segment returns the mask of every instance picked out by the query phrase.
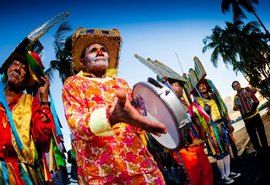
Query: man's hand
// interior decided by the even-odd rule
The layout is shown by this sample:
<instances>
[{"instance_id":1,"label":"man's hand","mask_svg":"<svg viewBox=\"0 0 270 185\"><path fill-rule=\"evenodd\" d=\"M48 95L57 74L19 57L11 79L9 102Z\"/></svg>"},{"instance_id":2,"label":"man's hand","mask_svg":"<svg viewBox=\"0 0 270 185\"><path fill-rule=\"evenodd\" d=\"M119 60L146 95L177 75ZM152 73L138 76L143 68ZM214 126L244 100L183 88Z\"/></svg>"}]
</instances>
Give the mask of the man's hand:
<instances>
[{"instance_id":1,"label":"man's hand","mask_svg":"<svg viewBox=\"0 0 270 185\"><path fill-rule=\"evenodd\" d=\"M46 102L48 101L49 89L50 85L50 81L48 75L46 75L43 77L40 78L44 81L44 85L43 83L39 88L39 92L41 101Z\"/></svg>"},{"instance_id":2,"label":"man's hand","mask_svg":"<svg viewBox=\"0 0 270 185\"><path fill-rule=\"evenodd\" d=\"M164 124L156 122L153 122L140 114L138 110L133 107L127 97L126 93L123 91L118 91L116 92L116 96L118 99L116 105L109 110L109 120L112 126L113 125L122 122L141 128L148 132L155 133L153 134L159 135L167 132L167 129Z\"/></svg>"}]
</instances>

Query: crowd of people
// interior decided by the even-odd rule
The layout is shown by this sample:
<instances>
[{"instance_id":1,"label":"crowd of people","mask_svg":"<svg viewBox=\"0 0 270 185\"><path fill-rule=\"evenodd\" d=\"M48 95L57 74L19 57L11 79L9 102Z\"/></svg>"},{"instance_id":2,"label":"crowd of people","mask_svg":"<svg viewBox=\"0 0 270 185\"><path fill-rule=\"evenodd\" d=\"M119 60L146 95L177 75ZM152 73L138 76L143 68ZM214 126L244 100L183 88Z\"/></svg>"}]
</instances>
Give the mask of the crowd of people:
<instances>
[{"instance_id":1,"label":"crowd of people","mask_svg":"<svg viewBox=\"0 0 270 185\"><path fill-rule=\"evenodd\" d=\"M157 143L149 133L159 136L168 132L165 124L158 121L154 121L142 115L132 103L132 90L125 79L116 77L122 40L118 29L109 30L78 28L72 38L72 70L74 75L65 80L62 91L62 98L66 117L72 136L72 148L68 153L68 162L72 164L71 177L80 184L153 184L160 185L164 184L207 185L213 185L213 173L205 149L209 155L216 159L221 182L225 184L232 184L242 173L232 171L230 165L230 146L236 158L238 156L232 127L226 106L211 80L207 79L202 79L187 96L193 96L194 101L189 102L183 98L184 83L176 79L163 77L164 81L175 94L179 100L179 106L183 106L190 118L186 132L185 146L178 150L169 150ZM41 72L44 68L39 54L26 47L17 47L3 64L0 70L2 77L1 81L0 128L0 175L2 184L20 185L27 184L68 184L69 180L66 165L65 149L60 149L61 139L56 133L57 127L51 107L49 91L50 83L48 76ZM233 109L241 112L251 142L258 154L262 155L268 146L264 127L260 115L257 110L258 101L253 88L241 88L240 83L236 81L231 84L236 93Z\"/></svg>"}]
</instances>

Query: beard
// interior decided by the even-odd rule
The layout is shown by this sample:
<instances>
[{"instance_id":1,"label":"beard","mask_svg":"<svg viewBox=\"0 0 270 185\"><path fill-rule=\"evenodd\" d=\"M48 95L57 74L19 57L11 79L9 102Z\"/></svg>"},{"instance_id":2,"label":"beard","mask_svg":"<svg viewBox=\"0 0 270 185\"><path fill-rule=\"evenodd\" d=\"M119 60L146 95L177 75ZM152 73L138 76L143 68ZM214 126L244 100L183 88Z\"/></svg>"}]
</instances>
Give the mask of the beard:
<instances>
[{"instance_id":1,"label":"beard","mask_svg":"<svg viewBox=\"0 0 270 185\"><path fill-rule=\"evenodd\" d=\"M22 74L16 71L12 71L8 74L7 75L8 83L12 85L13 86L18 87L22 86L22 84L24 80L25 79L21 79L24 78Z\"/></svg>"}]
</instances>

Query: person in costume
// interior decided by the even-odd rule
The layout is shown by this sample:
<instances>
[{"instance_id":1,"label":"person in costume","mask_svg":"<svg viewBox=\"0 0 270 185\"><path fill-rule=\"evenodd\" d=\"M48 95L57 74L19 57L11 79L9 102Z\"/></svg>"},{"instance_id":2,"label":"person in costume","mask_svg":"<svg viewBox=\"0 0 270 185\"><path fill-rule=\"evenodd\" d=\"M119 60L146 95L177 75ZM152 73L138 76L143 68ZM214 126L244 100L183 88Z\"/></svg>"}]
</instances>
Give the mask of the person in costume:
<instances>
[{"instance_id":1,"label":"person in costume","mask_svg":"<svg viewBox=\"0 0 270 185\"><path fill-rule=\"evenodd\" d=\"M195 100L205 111L210 117L210 133L207 134L207 140L206 145L208 150L208 154L215 158L217 160L217 164L221 177L221 182L227 184L233 183L235 178L239 177L242 174L233 172L230 169L230 154L229 131L233 129L229 122L229 118L226 106L219 94L219 93L211 81L207 79L203 79L198 83L197 87L198 93L194 90L192 93L196 96Z\"/></svg>"},{"instance_id":2,"label":"person in costume","mask_svg":"<svg viewBox=\"0 0 270 185\"><path fill-rule=\"evenodd\" d=\"M140 138L139 134L143 130L157 134L166 133L167 130L163 123L153 122L140 114L131 104L132 91L127 82L123 79L116 77L121 40L119 31L115 29L111 30L92 29L78 28L72 38L73 69L78 74L68 78L64 83L62 94L66 118L74 138L73 144L76 152L78 169L78 184L142 184L165 184L164 179L155 162Z\"/></svg>"},{"instance_id":3,"label":"person in costume","mask_svg":"<svg viewBox=\"0 0 270 185\"><path fill-rule=\"evenodd\" d=\"M67 152L68 156L67 160L69 164L70 162L71 166L71 171L70 169L71 178L76 181L77 181L78 177L77 172L76 154L74 149L73 142L74 138L72 134L70 134L71 142L71 148L68 152L68 154Z\"/></svg>"},{"instance_id":4,"label":"person in costume","mask_svg":"<svg viewBox=\"0 0 270 185\"><path fill-rule=\"evenodd\" d=\"M268 143L265 131L264 125L259 112L257 109L259 102L255 94L257 89L248 87L242 88L240 83L238 81L234 81L232 84L232 88L238 93L234 96L234 103L233 110L236 111L240 111L240 112L245 124L245 127L250 138L251 142L253 146L256 151L256 155L260 156L267 151L268 145ZM252 110L252 108L256 103L256 105ZM259 135L259 140L258 138ZM259 141L260 138L260 143Z\"/></svg>"},{"instance_id":5,"label":"person in costume","mask_svg":"<svg viewBox=\"0 0 270 185\"><path fill-rule=\"evenodd\" d=\"M52 133L55 129L52 114L49 107L49 87L50 85L48 76L39 76L37 72L44 68L38 54L30 51L26 51L14 50L7 60L4 63L0 69L0 73L3 74L1 82L0 81L1 87L0 91L1 95L0 114L1 123L0 128L0 180L3 185L32 185L44 184L44 178L40 172L42 170L37 162L37 147L41 146L45 143L48 142Z\"/></svg>"},{"instance_id":6,"label":"person in costume","mask_svg":"<svg viewBox=\"0 0 270 185\"><path fill-rule=\"evenodd\" d=\"M209 162L208 157L204 151L204 144L206 137L206 133L210 132L209 124L210 118L200 106L194 102L191 102L189 106L187 102L183 97L183 88L184 83L177 80L165 77L164 79L169 86L174 92L181 102L183 107L188 113L191 120L186 131L187 137L186 143L184 147L178 151L173 151L172 154L175 160L182 168L186 175L186 177L184 185L213 185L213 175L212 168Z\"/></svg>"}]
</instances>

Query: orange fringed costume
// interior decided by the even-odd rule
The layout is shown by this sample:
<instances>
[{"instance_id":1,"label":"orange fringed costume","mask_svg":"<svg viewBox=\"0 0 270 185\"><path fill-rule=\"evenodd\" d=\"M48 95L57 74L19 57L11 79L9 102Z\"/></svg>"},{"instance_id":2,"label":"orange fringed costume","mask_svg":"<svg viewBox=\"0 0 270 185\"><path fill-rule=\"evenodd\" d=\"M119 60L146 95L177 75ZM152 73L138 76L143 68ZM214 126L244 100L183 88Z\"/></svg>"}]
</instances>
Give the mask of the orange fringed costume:
<instances>
[{"instance_id":1,"label":"orange fringed costume","mask_svg":"<svg viewBox=\"0 0 270 185\"><path fill-rule=\"evenodd\" d=\"M204 150L204 143L203 139L205 138L205 134L210 131L208 125L209 117L197 104L193 103L189 107L189 114L192 119L192 123L190 125L189 135L188 136L190 140L186 147L177 152L173 152L173 157L181 167L185 170L186 176L185 185L213 185L213 177L212 168L210 164L207 156ZM183 105L187 105L184 102ZM184 106L186 109L188 108ZM185 100L180 100L183 101Z\"/></svg>"}]
</instances>

